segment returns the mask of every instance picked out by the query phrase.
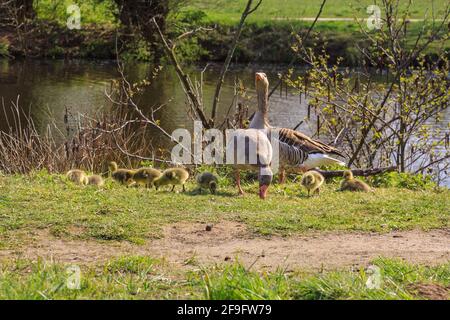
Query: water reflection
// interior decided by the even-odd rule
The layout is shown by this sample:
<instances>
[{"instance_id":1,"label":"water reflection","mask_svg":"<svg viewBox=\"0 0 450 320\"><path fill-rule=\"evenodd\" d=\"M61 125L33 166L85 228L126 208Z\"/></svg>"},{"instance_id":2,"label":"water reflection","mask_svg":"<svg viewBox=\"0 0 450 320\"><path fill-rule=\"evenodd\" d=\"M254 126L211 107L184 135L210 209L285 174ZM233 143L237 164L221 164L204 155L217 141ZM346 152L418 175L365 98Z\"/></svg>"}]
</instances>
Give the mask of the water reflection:
<instances>
[{"instance_id":1,"label":"water reflection","mask_svg":"<svg viewBox=\"0 0 450 320\"><path fill-rule=\"evenodd\" d=\"M110 90L112 79L119 79L115 61L95 61L73 60L69 61L41 60L0 60L0 96L6 105L20 97L20 107L32 116L39 130L43 132L54 118L57 127L62 128L66 107L74 114L79 113L91 114L101 111L108 112L111 103L104 94L105 90ZM186 113L187 107L184 93L174 70L168 67L162 70L155 81L137 99L138 105L146 112L161 104L167 104L156 114L162 126L168 133L178 128L192 129L193 123ZM223 120L231 104L234 91L234 84L239 78L249 90L249 94L254 96L254 72L265 71L270 81L274 84L278 72L283 70L283 66L265 65L267 66L239 65L231 68L226 77L221 96L218 117L219 123ZM281 95L278 91L271 97L269 118L272 125L292 128L307 116L307 105L303 96L301 100L292 92L283 91ZM207 115L209 115L216 83L220 68L210 64L204 73L203 96ZM153 69L149 64L141 63L127 64L125 72L130 81L139 81L152 74ZM156 146L165 144L164 139L159 131L153 129L151 142ZM439 126L442 130L442 135L448 132L448 121L436 122L432 121L429 125L434 127ZM189 69L192 80L199 80L203 66ZM304 124L299 128L310 135L315 131L315 124L312 120L309 125ZM0 130L8 130L9 125L1 112ZM450 119L450 109L443 115L444 119ZM255 110L255 102L250 102L250 111Z\"/></svg>"}]
</instances>

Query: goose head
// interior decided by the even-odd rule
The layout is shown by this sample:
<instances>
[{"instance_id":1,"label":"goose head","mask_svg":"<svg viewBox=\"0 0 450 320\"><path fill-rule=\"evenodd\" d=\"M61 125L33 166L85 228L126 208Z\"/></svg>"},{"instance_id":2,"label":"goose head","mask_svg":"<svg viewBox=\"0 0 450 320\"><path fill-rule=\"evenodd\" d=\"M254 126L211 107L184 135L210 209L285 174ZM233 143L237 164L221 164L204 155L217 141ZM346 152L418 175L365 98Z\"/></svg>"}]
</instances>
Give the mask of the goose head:
<instances>
[{"instance_id":1,"label":"goose head","mask_svg":"<svg viewBox=\"0 0 450 320\"><path fill-rule=\"evenodd\" d=\"M343 176L345 180L349 180L353 179L353 175L352 171L348 170L346 170L345 172L344 170Z\"/></svg>"},{"instance_id":2,"label":"goose head","mask_svg":"<svg viewBox=\"0 0 450 320\"><path fill-rule=\"evenodd\" d=\"M268 91L269 84L268 79L265 73L261 72L257 72L256 74L255 72L255 83L256 89L257 91L261 91L263 92Z\"/></svg>"},{"instance_id":3,"label":"goose head","mask_svg":"<svg viewBox=\"0 0 450 320\"><path fill-rule=\"evenodd\" d=\"M303 185L307 186L311 186L314 185L315 181L315 177L311 174L307 175L307 173L302 180Z\"/></svg>"},{"instance_id":4,"label":"goose head","mask_svg":"<svg viewBox=\"0 0 450 320\"><path fill-rule=\"evenodd\" d=\"M261 167L259 173L259 178L258 176L259 182L259 197L264 200L267 196L267 191L272 181L273 174L270 168L271 167Z\"/></svg>"},{"instance_id":5,"label":"goose head","mask_svg":"<svg viewBox=\"0 0 450 320\"><path fill-rule=\"evenodd\" d=\"M259 72L255 74L255 84L258 102L258 109L265 114L266 113L268 112L268 94L269 84L268 79L265 73Z\"/></svg>"},{"instance_id":6,"label":"goose head","mask_svg":"<svg viewBox=\"0 0 450 320\"><path fill-rule=\"evenodd\" d=\"M110 171L110 172L114 172L118 170L118 166L116 162L115 161L111 161L110 163L109 161L108 167Z\"/></svg>"},{"instance_id":7,"label":"goose head","mask_svg":"<svg viewBox=\"0 0 450 320\"><path fill-rule=\"evenodd\" d=\"M261 72L257 72L259 73L255 73L255 81L257 100L257 110L254 114L249 126L251 128L261 129L266 128L270 126L268 119L268 108L269 110L268 101L268 95L269 83L266 74Z\"/></svg>"}]
</instances>

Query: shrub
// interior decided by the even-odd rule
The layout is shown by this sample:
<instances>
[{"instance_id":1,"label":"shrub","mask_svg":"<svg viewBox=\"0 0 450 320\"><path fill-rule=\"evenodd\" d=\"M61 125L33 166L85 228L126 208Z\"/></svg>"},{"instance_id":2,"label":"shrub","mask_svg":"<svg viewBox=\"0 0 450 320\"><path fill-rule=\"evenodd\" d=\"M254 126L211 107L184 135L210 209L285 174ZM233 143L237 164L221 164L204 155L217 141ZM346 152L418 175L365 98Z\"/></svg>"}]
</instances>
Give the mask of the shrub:
<instances>
[{"instance_id":1,"label":"shrub","mask_svg":"<svg viewBox=\"0 0 450 320\"><path fill-rule=\"evenodd\" d=\"M372 177L371 182L375 187L395 187L404 188L412 190L424 190L431 189L436 187L436 183L432 180L431 176L427 175L407 173L390 172L388 173L381 174Z\"/></svg>"}]
</instances>

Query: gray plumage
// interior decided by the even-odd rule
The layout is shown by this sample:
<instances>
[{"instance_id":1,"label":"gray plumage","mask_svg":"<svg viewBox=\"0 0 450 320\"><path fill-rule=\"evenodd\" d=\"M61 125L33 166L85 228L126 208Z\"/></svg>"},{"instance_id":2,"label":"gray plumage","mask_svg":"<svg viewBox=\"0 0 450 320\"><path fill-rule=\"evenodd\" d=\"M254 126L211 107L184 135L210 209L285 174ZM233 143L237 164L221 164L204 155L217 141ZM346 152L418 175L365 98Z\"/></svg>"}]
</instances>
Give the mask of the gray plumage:
<instances>
[{"instance_id":1,"label":"gray plumage","mask_svg":"<svg viewBox=\"0 0 450 320\"><path fill-rule=\"evenodd\" d=\"M214 194L215 194L217 188L218 180L217 175L216 177L213 173L207 172L203 172L197 176L197 183L200 189L209 189L213 195Z\"/></svg>"}]
</instances>

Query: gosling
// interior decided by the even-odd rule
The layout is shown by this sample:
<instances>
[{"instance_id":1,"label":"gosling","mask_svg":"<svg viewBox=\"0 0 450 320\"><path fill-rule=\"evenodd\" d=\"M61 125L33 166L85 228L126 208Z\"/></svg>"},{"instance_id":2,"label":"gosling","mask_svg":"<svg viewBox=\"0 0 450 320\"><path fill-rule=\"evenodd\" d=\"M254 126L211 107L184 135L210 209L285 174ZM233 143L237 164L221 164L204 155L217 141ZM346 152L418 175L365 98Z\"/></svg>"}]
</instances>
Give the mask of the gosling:
<instances>
[{"instance_id":1,"label":"gosling","mask_svg":"<svg viewBox=\"0 0 450 320\"><path fill-rule=\"evenodd\" d=\"M218 179L213 173L207 172L205 172L198 175L196 180L199 187L200 191L204 188L209 189L212 194L216 194L215 193L217 189Z\"/></svg>"},{"instance_id":2,"label":"gosling","mask_svg":"<svg viewBox=\"0 0 450 320\"><path fill-rule=\"evenodd\" d=\"M341 182L340 191L352 191L369 192L373 192L374 190L368 185L364 182L360 180L354 178L352 171L348 170L345 170L343 174L344 180Z\"/></svg>"},{"instance_id":3,"label":"gosling","mask_svg":"<svg viewBox=\"0 0 450 320\"><path fill-rule=\"evenodd\" d=\"M320 188L324 181L324 177L318 172L313 170L309 171L304 174L301 180L301 185L303 185L308 191L308 196L309 198L311 191L314 195L314 193L320 194Z\"/></svg>"},{"instance_id":4,"label":"gosling","mask_svg":"<svg viewBox=\"0 0 450 320\"><path fill-rule=\"evenodd\" d=\"M141 168L136 170L133 174L132 179L139 185L143 185L147 188L151 188L154 184L154 181L159 178L162 174L159 170L152 168Z\"/></svg>"},{"instance_id":5,"label":"gosling","mask_svg":"<svg viewBox=\"0 0 450 320\"><path fill-rule=\"evenodd\" d=\"M88 179L88 184L90 185L94 185L98 187L102 187L104 185L104 181L102 177L98 175L92 175L87 177Z\"/></svg>"},{"instance_id":6,"label":"gosling","mask_svg":"<svg viewBox=\"0 0 450 320\"><path fill-rule=\"evenodd\" d=\"M111 175L114 180L124 185L128 186L134 182L133 178L134 172L133 170L125 169L119 169L117 163L113 161L109 163L109 170Z\"/></svg>"},{"instance_id":7,"label":"gosling","mask_svg":"<svg viewBox=\"0 0 450 320\"><path fill-rule=\"evenodd\" d=\"M85 172L81 170L77 169L73 169L73 170L68 171L66 175L69 180L79 185L87 185L88 183L88 178Z\"/></svg>"},{"instance_id":8,"label":"gosling","mask_svg":"<svg viewBox=\"0 0 450 320\"><path fill-rule=\"evenodd\" d=\"M184 193L185 191L185 183L189 177L189 175L188 171L182 168L171 168L165 170L160 177L154 180L154 184L157 191L160 186L168 185L172 185L173 186L171 190L173 192L175 188L176 185L182 185L182 189Z\"/></svg>"}]
</instances>

